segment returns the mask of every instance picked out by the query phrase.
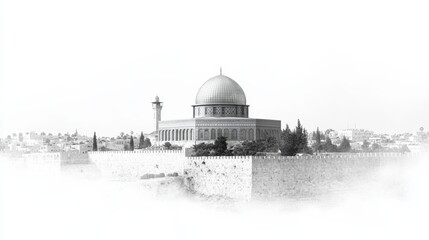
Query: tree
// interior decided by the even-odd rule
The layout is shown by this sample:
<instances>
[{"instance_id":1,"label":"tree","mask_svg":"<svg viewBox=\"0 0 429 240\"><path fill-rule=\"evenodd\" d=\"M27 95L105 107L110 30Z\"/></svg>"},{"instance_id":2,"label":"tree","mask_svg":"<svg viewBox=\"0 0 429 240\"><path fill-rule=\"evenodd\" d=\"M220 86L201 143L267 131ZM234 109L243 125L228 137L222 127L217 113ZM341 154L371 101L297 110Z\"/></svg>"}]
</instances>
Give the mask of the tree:
<instances>
[{"instance_id":1,"label":"tree","mask_svg":"<svg viewBox=\"0 0 429 240\"><path fill-rule=\"evenodd\" d=\"M363 149L361 150L365 152L369 151L369 149L370 143L366 140L365 139L361 147Z\"/></svg>"},{"instance_id":2,"label":"tree","mask_svg":"<svg viewBox=\"0 0 429 240\"><path fill-rule=\"evenodd\" d=\"M144 148L144 141L145 139L143 133L142 131L139 139L139 144L138 148L140 149Z\"/></svg>"},{"instance_id":3,"label":"tree","mask_svg":"<svg viewBox=\"0 0 429 240\"><path fill-rule=\"evenodd\" d=\"M350 142L344 135L341 143L338 149L339 149L340 152L348 152L352 149L351 148Z\"/></svg>"},{"instance_id":4,"label":"tree","mask_svg":"<svg viewBox=\"0 0 429 240\"><path fill-rule=\"evenodd\" d=\"M324 135L326 136L330 136L328 135L332 132L334 132L336 131L332 129L328 129L326 130Z\"/></svg>"},{"instance_id":5,"label":"tree","mask_svg":"<svg viewBox=\"0 0 429 240\"><path fill-rule=\"evenodd\" d=\"M317 131L315 133L315 144L314 142L313 148L315 152L320 152L318 151L322 150L321 139L321 134L319 130L319 128L317 128Z\"/></svg>"},{"instance_id":6,"label":"tree","mask_svg":"<svg viewBox=\"0 0 429 240\"><path fill-rule=\"evenodd\" d=\"M297 152L295 137L295 133L293 133L290 129L288 125L286 125L286 129L283 130L281 136L281 148L280 146L281 155L286 156L294 156Z\"/></svg>"},{"instance_id":7,"label":"tree","mask_svg":"<svg viewBox=\"0 0 429 240\"><path fill-rule=\"evenodd\" d=\"M164 145L165 148L170 149L171 149L172 145L170 142L165 142Z\"/></svg>"},{"instance_id":8,"label":"tree","mask_svg":"<svg viewBox=\"0 0 429 240\"><path fill-rule=\"evenodd\" d=\"M220 156L229 155L229 153L227 151L227 138L223 136L219 136L215 141L213 147L214 152L213 155L216 156Z\"/></svg>"},{"instance_id":9,"label":"tree","mask_svg":"<svg viewBox=\"0 0 429 240\"><path fill-rule=\"evenodd\" d=\"M380 151L382 148L379 144L375 143L373 143L371 147L371 150L375 152L376 151Z\"/></svg>"},{"instance_id":10,"label":"tree","mask_svg":"<svg viewBox=\"0 0 429 240\"><path fill-rule=\"evenodd\" d=\"M97 141L96 132L94 132L93 139L93 151L97 151L98 149L97 145Z\"/></svg>"},{"instance_id":11,"label":"tree","mask_svg":"<svg viewBox=\"0 0 429 240\"><path fill-rule=\"evenodd\" d=\"M134 151L134 138L135 137L131 136L130 141L130 150L133 151Z\"/></svg>"},{"instance_id":12,"label":"tree","mask_svg":"<svg viewBox=\"0 0 429 240\"><path fill-rule=\"evenodd\" d=\"M338 150L336 145L332 143L331 139L327 136L326 139L326 141L324 145L322 145L322 149L327 152L337 152L337 150Z\"/></svg>"},{"instance_id":13,"label":"tree","mask_svg":"<svg viewBox=\"0 0 429 240\"><path fill-rule=\"evenodd\" d=\"M308 147L308 133L305 129L301 124L299 118L298 120L297 127L292 131L290 130L288 125L286 125L286 129L282 131L282 136L280 150L282 155L289 156L294 156L298 153L306 153L310 154L312 153L311 148Z\"/></svg>"},{"instance_id":14,"label":"tree","mask_svg":"<svg viewBox=\"0 0 429 240\"><path fill-rule=\"evenodd\" d=\"M214 144L210 143L206 144L207 143L202 143L194 145L193 147L195 154L195 156L229 156L233 154L232 151L228 150L227 145L227 138L222 136L221 136L216 139Z\"/></svg>"},{"instance_id":15,"label":"tree","mask_svg":"<svg viewBox=\"0 0 429 240\"><path fill-rule=\"evenodd\" d=\"M407 145L402 145L400 149L399 150L401 153L410 152L409 147L408 149Z\"/></svg>"},{"instance_id":16,"label":"tree","mask_svg":"<svg viewBox=\"0 0 429 240\"><path fill-rule=\"evenodd\" d=\"M144 148L151 147L152 146L151 142L149 138L146 138L144 142L144 146L143 144Z\"/></svg>"},{"instance_id":17,"label":"tree","mask_svg":"<svg viewBox=\"0 0 429 240\"><path fill-rule=\"evenodd\" d=\"M279 148L279 145L277 139L273 137L270 137L266 139L262 139L255 141L245 141L235 146L232 152L232 155L237 156L244 156L255 155L260 152L278 152Z\"/></svg>"},{"instance_id":18,"label":"tree","mask_svg":"<svg viewBox=\"0 0 429 240\"><path fill-rule=\"evenodd\" d=\"M279 144L277 138L271 136L266 139L265 139L264 143L265 147L265 152L278 152L279 150Z\"/></svg>"},{"instance_id":19,"label":"tree","mask_svg":"<svg viewBox=\"0 0 429 240\"><path fill-rule=\"evenodd\" d=\"M194 152L195 152L195 156L209 156L211 152L213 149L213 143L207 144L203 142L204 143L197 144L193 146Z\"/></svg>"}]
</instances>

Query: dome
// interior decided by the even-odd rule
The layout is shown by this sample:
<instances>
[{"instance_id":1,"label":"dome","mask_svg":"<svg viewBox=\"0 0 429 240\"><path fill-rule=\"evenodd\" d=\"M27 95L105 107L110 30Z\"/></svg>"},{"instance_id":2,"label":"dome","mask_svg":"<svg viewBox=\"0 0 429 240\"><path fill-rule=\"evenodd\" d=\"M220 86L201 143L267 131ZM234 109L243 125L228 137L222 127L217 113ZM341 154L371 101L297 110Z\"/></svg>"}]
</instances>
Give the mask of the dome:
<instances>
[{"instance_id":1,"label":"dome","mask_svg":"<svg viewBox=\"0 0 429 240\"><path fill-rule=\"evenodd\" d=\"M200 88L196 96L196 105L221 104L246 105L246 98L245 94L243 90L237 82L226 76L222 75L218 75L207 80Z\"/></svg>"}]
</instances>

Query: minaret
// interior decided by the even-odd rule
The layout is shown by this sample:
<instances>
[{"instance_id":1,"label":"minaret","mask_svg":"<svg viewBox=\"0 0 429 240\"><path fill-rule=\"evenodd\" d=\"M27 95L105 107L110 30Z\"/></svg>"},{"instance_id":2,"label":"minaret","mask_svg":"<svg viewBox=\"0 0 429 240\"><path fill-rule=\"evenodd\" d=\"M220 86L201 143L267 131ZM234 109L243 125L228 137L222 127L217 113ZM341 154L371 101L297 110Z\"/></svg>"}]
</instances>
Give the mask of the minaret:
<instances>
[{"instance_id":1,"label":"minaret","mask_svg":"<svg viewBox=\"0 0 429 240\"><path fill-rule=\"evenodd\" d=\"M154 124L156 135L158 132L158 124L160 120L161 122L161 111L163 106L163 102L161 102L160 103L158 95L157 97L156 95L154 103L153 101L152 103L152 107L154 111L154 120L155 120Z\"/></svg>"}]
</instances>

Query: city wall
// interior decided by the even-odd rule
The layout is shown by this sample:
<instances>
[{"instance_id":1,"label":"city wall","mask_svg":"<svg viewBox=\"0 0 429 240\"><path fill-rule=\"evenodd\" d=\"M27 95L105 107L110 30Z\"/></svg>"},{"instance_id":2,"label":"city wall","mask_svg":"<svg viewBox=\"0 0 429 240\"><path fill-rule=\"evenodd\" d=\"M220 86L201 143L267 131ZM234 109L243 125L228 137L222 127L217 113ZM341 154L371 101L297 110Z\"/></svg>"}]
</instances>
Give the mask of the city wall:
<instances>
[{"instance_id":1,"label":"city wall","mask_svg":"<svg viewBox=\"0 0 429 240\"><path fill-rule=\"evenodd\" d=\"M402 164L412 159L410 154L390 153L346 154L340 155L295 157L267 156L190 157L186 157L184 151L180 150L150 151L139 150L137 151L124 151L90 152L88 156L90 163L94 163L103 176L109 178L131 180L143 179L146 174L167 176L175 173L184 179L185 186L192 192L210 196L221 196L226 198L246 200L289 198L310 198L316 195L345 190L352 187L354 183L370 180L380 168L396 164ZM76 163L80 159L72 161L73 156L62 153L38 153L24 155L26 165L34 169L48 169L60 172L61 165Z\"/></svg>"},{"instance_id":2,"label":"city wall","mask_svg":"<svg viewBox=\"0 0 429 240\"><path fill-rule=\"evenodd\" d=\"M150 151L141 150L137 151L117 151L95 152L89 152L89 160L97 165L103 176L112 178L133 179L139 179L146 174L175 174L173 173L183 174L185 157L183 151L179 150L157 151Z\"/></svg>"},{"instance_id":3,"label":"city wall","mask_svg":"<svg viewBox=\"0 0 429 240\"><path fill-rule=\"evenodd\" d=\"M324 156L294 157L254 157L252 160L252 191L251 195L253 200L264 199L272 199L287 198L291 199L304 198L310 198L334 192L338 192L349 190L355 186L374 179L381 168L405 163L405 160L411 160L411 156L397 153L382 153L378 154L355 154Z\"/></svg>"},{"instance_id":4,"label":"city wall","mask_svg":"<svg viewBox=\"0 0 429 240\"><path fill-rule=\"evenodd\" d=\"M212 196L212 195L221 196L234 199L251 199L252 181L252 156L242 157L236 157L232 156L230 157L187 157L185 162L186 162L184 175L185 181L185 186L190 190L200 194Z\"/></svg>"}]
</instances>

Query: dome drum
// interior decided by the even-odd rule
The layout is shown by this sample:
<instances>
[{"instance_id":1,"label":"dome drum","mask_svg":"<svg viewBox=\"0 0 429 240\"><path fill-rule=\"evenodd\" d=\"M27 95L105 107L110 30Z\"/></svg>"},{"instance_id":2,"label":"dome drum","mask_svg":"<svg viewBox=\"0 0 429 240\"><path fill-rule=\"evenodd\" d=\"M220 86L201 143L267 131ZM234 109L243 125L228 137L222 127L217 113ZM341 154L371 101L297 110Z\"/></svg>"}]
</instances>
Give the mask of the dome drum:
<instances>
[{"instance_id":1,"label":"dome drum","mask_svg":"<svg viewBox=\"0 0 429 240\"><path fill-rule=\"evenodd\" d=\"M205 117L235 117L248 118L249 114L249 106L247 105L232 105L226 104L218 105L212 104L214 105L194 105L193 108L193 116L194 118Z\"/></svg>"}]
</instances>

